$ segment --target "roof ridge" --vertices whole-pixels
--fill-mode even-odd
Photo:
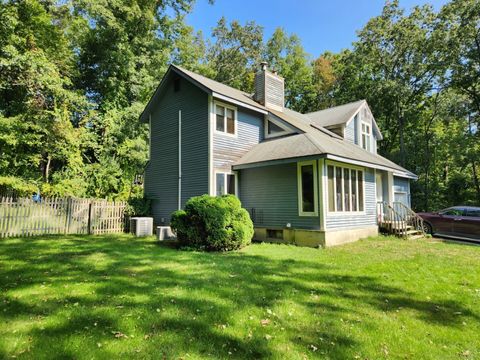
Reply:
[[[187,72],[189,72],[201,77],[210,81],[212,81],[220,85],[231,88],[232,89],[241,92],[246,95],[250,97],[253,101],[252,94],[249,93],[242,90],[223,83],[213,79],[205,76],[197,72],[192,71],[172,63],[173,64],[169,64],[172,66],[183,72],[189,73]]]
[[[326,151],[317,141],[310,133],[306,132],[304,134],[307,138],[317,149],[323,153],[326,153]]]
[[[367,99],[362,99],[360,100],[359,100],[331,107],[319,110],[312,112],[305,113],[304,115],[308,116],[326,111],[335,109],[346,106],[351,105],[358,103],[359,104],[367,101],[365,100]]]

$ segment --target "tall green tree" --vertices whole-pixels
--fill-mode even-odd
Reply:
[[[253,92],[254,76],[256,68],[261,59],[263,44],[263,28],[252,21],[242,26],[238,21],[232,21],[229,25],[223,16],[218,22],[211,35],[216,39],[209,47],[207,57],[211,74],[215,80],[248,92]]]
[[[287,106],[297,111],[304,112],[311,108],[315,100],[315,90],[313,84],[313,70],[310,64],[310,57],[305,51],[299,38],[295,35],[287,35],[282,28],[277,28],[266,44],[264,56],[270,67],[278,72],[285,80],[285,101]]]

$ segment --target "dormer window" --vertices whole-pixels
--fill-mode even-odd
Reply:
[[[362,148],[368,151],[371,151],[371,125],[367,123],[362,122],[361,129],[362,129],[362,133],[361,137],[362,141]]]
[[[223,133],[231,135],[235,135],[236,131],[236,109],[232,107],[225,105],[216,103],[215,106],[216,121],[215,128],[217,132]]]

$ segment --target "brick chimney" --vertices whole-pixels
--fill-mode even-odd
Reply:
[[[279,111],[283,111],[284,105],[284,79],[275,72],[273,73],[268,70],[266,62],[261,62],[259,71],[255,75],[255,89],[254,100],[267,107]]]

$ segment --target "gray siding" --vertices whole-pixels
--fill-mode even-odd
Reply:
[[[345,131],[345,135],[344,136],[345,140],[350,142],[353,143],[358,143],[357,140],[356,128],[357,124],[357,117],[356,117],[353,119],[348,123],[347,124],[344,131]]]
[[[309,217],[298,216],[297,163],[290,163],[279,165],[267,166],[259,168],[244,169],[239,172],[239,196],[244,208],[250,212],[256,226],[261,227],[285,227],[287,223],[291,223],[293,228],[312,229],[320,229],[320,221],[319,216]]]
[[[180,79],[180,91],[174,92],[172,83],[167,83],[165,91],[151,113],[151,158],[145,173],[145,195],[152,200],[154,222],[158,225],[163,217],[168,224],[171,213],[178,208],[178,111],[182,110],[182,206],[189,197],[208,193],[208,95],[184,79]]]
[[[217,169],[230,170],[232,164],[262,140],[264,136],[264,119],[263,115],[243,108],[237,108],[237,136],[235,137],[214,132],[213,137],[213,160],[214,168]]]
[[[394,176],[394,184],[393,189],[394,193],[397,192],[403,192],[407,194],[407,197],[408,205],[411,206],[410,191],[410,184],[409,179]]]
[[[344,229],[369,226],[376,226],[376,199],[375,176],[374,169],[365,169],[364,175],[365,179],[365,214],[350,214],[346,213],[338,214],[331,214],[327,213],[326,218],[326,230],[340,229]]]

